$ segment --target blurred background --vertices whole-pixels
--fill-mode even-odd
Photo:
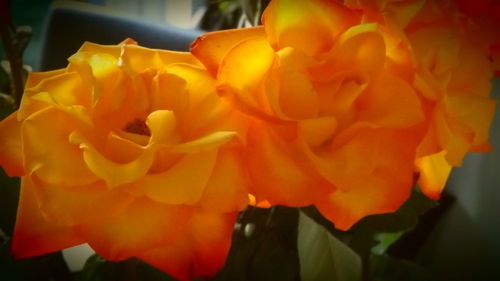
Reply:
[[[245,14],[241,8],[245,1],[173,0],[97,0],[75,1],[25,0],[11,0],[12,21],[17,26],[29,25],[32,29],[31,39],[24,53],[23,61],[35,71],[51,70],[65,66],[67,57],[74,53],[85,40],[103,44],[116,44],[128,37],[134,38],[139,44],[147,47],[177,50],[188,50],[191,41],[204,31],[221,29],[233,26],[246,26],[259,20],[252,14]],[[439,280],[500,280],[500,187],[500,115],[498,111],[489,135],[495,151],[488,154],[468,154],[462,167],[454,169],[446,190],[455,200],[439,219],[435,227],[421,244],[417,259],[425,267]],[[85,245],[63,251],[71,270],[80,270],[88,256],[92,254],[92,250]],[[13,222],[9,212],[15,212],[15,203],[5,195],[0,201],[8,211],[1,214],[2,229],[9,231],[12,227]],[[493,97],[500,100],[500,78],[495,79]],[[8,194],[14,197],[18,191],[14,190]],[[18,183],[14,180],[9,183],[13,186]]]

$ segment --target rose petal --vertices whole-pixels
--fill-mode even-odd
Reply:
[[[153,78],[152,85],[153,83],[151,96],[152,100],[152,110],[170,110],[177,112],[184,110],[188,106],[189,98],[188,94],[186,90],[186,81],[177,75],[169,73],[158,73],[156,77]]]
[[[255,122],[250,130],[248,137],[248,143],[246,149],[249,173],[253,184],[251,188],[251,193],[256,196],[259,200],[266,199],[273,204],[281,204],[289,206],[301,206],[312,204],[316,197],[323,195],[327,191],[331,190],[333,187],[320,177],[315,170],[311,168],[311,163],[305,156],[298,145],[291,142],[287,142],[282,139],[273,132],[266,125]]]
[[[159,145],[157,144],[166,145],[171,145],[179,140],[179,137],[176,132],[176,117],[172,111],[166,110],[158,110],[149,114],[149,115],[145,123],[149,128],[151,135],[149,145]]]
[[[403,128],[413,126],[424,120],[424,115],[420,101],[414,90],[403,80],[394,75],[387,73],[383,73],[368,90],[361,94],[357,101],[358,120],[365,121],[380,127],[384,127]]]
[[[253,27],[251,28],[245,28],[212,32],[206,33],[196,39],[191,46],[191,53],[195,56],[203,63],[212,76],[216,76],[222,61],[226,54],[235,46],[241,42],[255,37],[264,37],[265,33],[263,27]]]
[[[141,46],[135,45],[126,45],[123,54],[123,58],[132,69],[136,72],[141,72],[149,68],[158,69],[162,69],[166,65],[176,63],[183,63],[200,66],[200,62],[189,52],[182,52],[156,49],[152,51],[152,50]]]
[[[120,213],[133,199],[130,195],[123,192],[117,189],[109,190],[103,182],[98,182],[87,185],[80,185],[77,183],[68,186],[56,184],[47,184],[33,176],[32,184],[39,202],[39,208],[50,222],[54,224],[69,226],[108,219]]]
[[[22,149],[21,132],[21,123],[17,121],[17,113],[12,113],[12,114],[0,121],[0,165],[10,177],[18,176],[22,176],[24,174],[23,153]]]
[[[184,206],[178,206],[158,203],[146,198],[140,197],[134,200],[120,215],[101,222],[88,223],[76,226],[77,231],[89,244],[97,253],[106,259],[112,261],[122,260],[139,254],[150,249],[165,245],[166,246],[172,244],[181,234],[190,217],[192,212],[191,208]]]
[[[322,81],[329,81],[341,72],[353,72],[362,77],[367,76],[369,77],[376,76],[382,69],[386,60],[386,48],[384,39],[377,24],[371,23],[354,26],[350,28],[339,37],[329,54],[328,58],[322,63],[311,68],[311,74],[314,79]]]
[[[18,119],[22,120],[35,112],[40,110],[48,105],[52,105],[85,123],[90,123],[87,111],[90,107],[91,101],[91,93],[89,87],[83,83],[78,74],[65,72],[62,73],[56,72],[52,76],[48,77],[33,87],[26,89],[26,97],[22,106],[19,112]],[[39,102],[46,103],[47,105],[40,105]]]
[[[412,181],[400,182],[394,179],[391,179],[392,175],[383,173],[374,173],[371,177],[366,177],[364,182],[358,184],[347,191],[339,189],[332,193],[323,200],[316,202],[316,206],[321,213],[328,219],[334,223],[335,227],[341,230],[347,230],[362,218],[369,215],[395,212],[408,198],[411,192],[412,185]]]
[[[185,155],[175,164],[164,171],[156,174],[149,174],[145,175],[134,184],[139,188],[150,198],[158,202],[173,204],[194,204],[199,201],[210,178],[216,161],[217,154],[217,150],[210,150],[197,153],[189,154]]]
[[[422,28],[410,34],[409,38],[416,57],[421,67],[429,71],[433,74],[438,75],[443,74],[459,64],[459,53],[461,44],[460,43],[457,32],[449,28],[431,27],[433,28]]]
[[[87,166],[83,160],[82,152],[77,145],[70,143],[69,138],[70,134],[75,130],[79,128],[79,124],[63,113],[53,108],[47,108],[30,116],[23,122],[22,129],[23,150],[26,173],[33,173],[47,183],[62,184],[72,184],[75,182],[82,184],[87,184],[97,181],[97,178]]]
[[[45,217],[39,209],[37,200],[35,195],[35,191],[31,181],[28,177],[24,177],[21,182],[21,191],[15,229],[12,244],[12,252],[16,258],[23,258],[41,255],[78,245],[86,242],[76,234],[71,227],[65,226],[55,225]]]
[[[331,143],[324,147],[313,150],[306,148],[304,149],[320,174],[331,182],[331,183],[344,190],[348,190],[353,188],[353,182],[360,180],[370,175],[375,170],[377,150],[381,145],[380,134],[366,124],[356,124],[336,136]]]
[[[430,198],[436,200],[440,198],[441,193],[444,188],[448,178],[451,171],[452,166],[446,161],[445,156],[445,151],[435,154],[418,158],[415,163],[420,175],[418,180],[418,184],[423,193]]]
[[[315,147],[321,145],[333,136],[337,127],[337,120],[333,117],[321,117],[313,119],[303,120],[299,123],[299,128],[301,136],[305,139],[306,143],[311,147]]]
[[[18,120],[21,121],[25,119],[28,116],[44,108],[50,106],[44,102],[42,102],[30,99],[30,97],[39,91],[31,91],[30,88],[37,88],[40,83],[47,79],[61,75],[66,72],[66,69],[59,69],[51,71],[43,72],[29,72],[25,87],[25,91],[21,100],[21,104],[17,114],[18,116]]]
[[[234,131],[243,134],[245,126],[244,118],[232,109],[225,100],[221,99],[215,92],[215,81],[204,69],[183,64],[176,64],[168,67],[168,71],[186,81],[187,101],[187,105],[182,113],[178,114],[178,123],[185,141],[194,141],[216,133],[219,131]]]
[[[434,113],[433,119],[437,142],[442,149],[446,151],[445,157],[450,164],[454,166],[460,166],[466,153],[467,153],[473,141],[474,133],[469,128],[459,121],[454,120],[445,113],[444,105],[440,103]]]
[[[245,164],[241,152],[234,148],[225,148],[219,150],[215,166],[210,179],[207,184],[200,200],[200,204],[204,209],[220,212],[240,211],[245,208],[248,202],[248,188],[249,184],[248,177],[244,168]]]
[[[242,42],[232,49],[226,56],[222,62],[220,70],[217,78],[219,82],[217,88],[220,94],[235,100],[237,104],[241,104],[255,111],[260,112],[264,109],[269,107],[266,103],[263,93],[262,84],[275,60],[275,53],[266,40],[262,38],[250,39]]]
[[[482,144],[488,140],[489,131],[495,112],[496,104],[496,100],[485,97],[475,96],[463,96],[447,95],[445,98],[445,103],[447,111],[450,115],[467,125],[474,133],[474,137],[473,144],[476,145]]]
[[[360,128],[345,144],[339,146],[333,145],[333,155],[329,158],[331,181],[335,182],[339,188],[328,196],[321,198],[316,204],[321,213],[334,223],[336,227],[345,231],[360,219],[368,215],[395,212],[409,196],[413,185],[413,160],[415,156],[416,141],[412,131],[381,129]]]
[[[279,110],[284,113],[287,117],[297,120],[316,117],[319,111],[319,103],[318,96],[308,76],[307,68],[311,63],[303,54],[290,48],[286,48],[278,52],[279,59],[280,91],[278,100],[279,104]]]
[[[151,149],[145,149],[143,153],[137,158],[130,162],[126,163],[118,163],[111,160],[101,153],[88,141],[78,133],[72,133],[69,139],[71,143],[78,144],[83,151],[83,158],[88,168],[98,177],[104,180],[108,187],[112,188],[123,184],[130,183],[144,176],[151,166],[154,159],[154,151]]]
[[[212,150],[227,142],[233,138],[236,134],[236,132],[229,132],[222,131],[218,132],[213,133],[195,140],[179,144],[171,148],[172,152],[183,153],[194,153],[207,150]]]
[[[278,1],[271,1],[263,14],[263,20],[267,35],[272,46],[277,50],[281,49],[287,46],[299,49],[312,56],[318,55],[327,51],[331,48],[336,37],[340,33],[359,19],[359,14],[334,1],[304,1],[280,0]]]
[[[191,280],[196,277],[208,278],[212,276],[220,270],[224,264],[231,244],[231,237],[236,217],[236,213],[214,213],[205,211],[200,209],[195,212],[191,218],[188,225],[185,229],[185,234],[177,239],[173,244],[167,247],[162,247],[144,252],[138,256],[139,258],[163,270],[179,280]]]

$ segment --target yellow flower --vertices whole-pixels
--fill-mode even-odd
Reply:
[[[214,81],[192,54],[142,48],[129,40],[117,46],[103,46],[86,42],[71,58],[66,68],[48,72],[30,74],[20,109],[0,123],[0,163],[10,175],[22,176],[21,198],[13,241],[13,252],[19,258],[43,254],[86,242],[100,255],[109,260],[120,260],[132,257],[137,257],[182,280],[215,274],[224,264],[236,215],[248,203],[247,178],[243,169],[240,145],[246,127],[238,113],[234,112],[215,94]]]
[[[391,30],[382,25],[363,22],[363,14],[336,1],[305,1],[277,0],[270,3],[263,16],[264,27],[215,32],[201,36],[192,46],[192,53],[199,58],[216,78],[219,95],[230,102],[235,109],[251,117],[246,149],[249,173],[252,180],[251,192],[260,200],[267,200],[272,204],[299,206],[313,204],[340,229],[347,229],[357,221],[368,215],[395,211],[408,197],[413,185],[413,163],[418,142],[422,135],[421,123],[425,117],[419,97],[411,86],[412,78],[411,52],[406,43]]]

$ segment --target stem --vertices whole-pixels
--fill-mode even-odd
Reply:
[[[15,100],[16,107],[19,107],[21,99],[24,89],[24,78],[23,71],[22,58],[20,52],[15,43],[15,34],[10,25],[4,24],[0,25],[1,40],[4,47],[5,52],[10,65],[11,70],[12,88],[12,95]]]

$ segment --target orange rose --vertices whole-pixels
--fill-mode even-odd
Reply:
[[[396,14],[405,15],[404,24],[393,18],[385,18],[386,23],[396,29],[409,42],[414,54],[413,58],[415,71],[412,83],[424,102],[426,115],[425,129],[426,133],[417,150],[416,166],[420,175],[418,183],[424,193],[435,200],[439,197],[453,166],[460,166],[464,157],[467,152],[485,152],[489,150],[488,131],[494,115],[496,102],[489,97],[491,90],[491,80],[495,66],[490,64],[492,57],[490,44],[495,38],[490,30],[493,26],[479,25],[468,20],[459,11],[455,1],[404,1],[418,8],[409,13],[405,8],[408,4],[402,5],[398,2],[391,6],[391,1],[384,1],[389,3],[378,7],[380,13],[386,15]],[[482,9],[483,1],[457,1],[462,9],[468,9],[470,14]],[[371,10],[369,6],[359,0],[356,7]]]
[[[214,274],[224,264],[237,212],[247,205],[247,181],[241,162],[238,134],[243,135],[245,128],[243,120],[215,95],[214,81],[191,54],[154,50],[139,47],[129,40],[117,46],[107,46],[85,43],[77,53],[70,58],[68,67],[55,71],[30,74],[20,109],[0,123],[0,163],[10,175],[22,176],[21,198],[13,241],[13,253],[19,258],[39,255],[87,242],[100,255],[109,260],[121,260],[131,257],[137,257],[182,280]]]
[[[422,135],[423,110],[419,97],[411,85],[412,69],[410,48],[393,31],[381,25],[363,22],[364,14],[346,7],[336,1],[305,1],[277,0],[270,3],[263,16],[264,27],[215,32],[201,36],[192,46],[192,53],[199,58],[217,79],[217,91],[238,110],[251,117],[246,153],[249,172],[252,181],[251,192],[260,200],[266,199],[272,204],[299,206],[313,204],[340,229],[347,229],[364,216],[395,211],[409,196],[413,183],[413,163],[418,142]]]

